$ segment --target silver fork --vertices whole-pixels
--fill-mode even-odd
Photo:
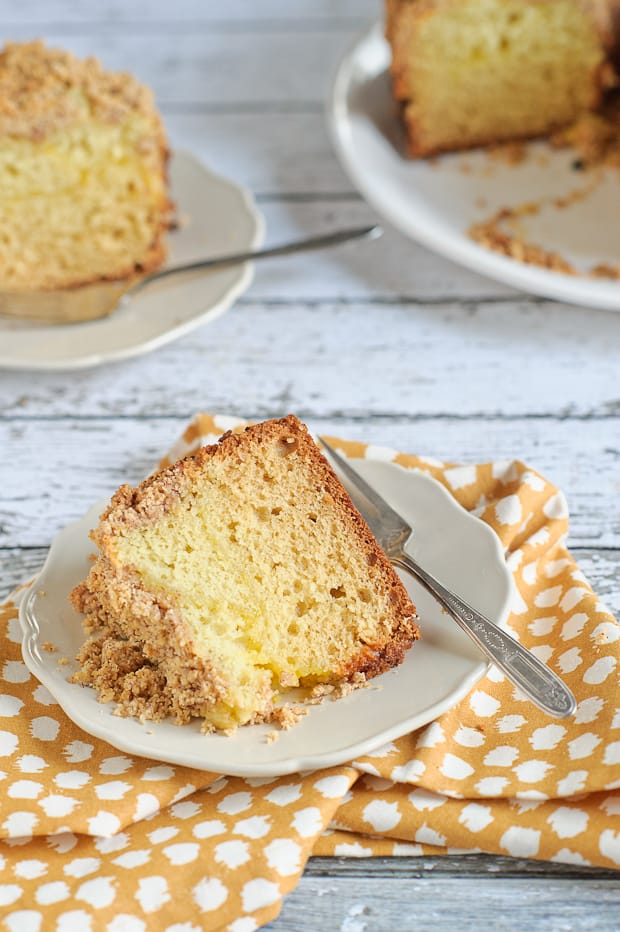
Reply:
[[[82,288],[22,293],[0,292],[0,315],[6,315],[53,324],[65,324],[101,318],[121,307],[128,308],[132,299],[141,291],[163,280],[188,274],[233,266],[246,262],[323,249],[355,240],[360,241],[376,239],[383,234],[382,227],[375,225],[350,228],[261,249],[217,256],[187,264],[161,269],[134,280],[96,283]]]
[[[347,489],[355,505],[365,519],[377,541],[393,564],[411,574],[437,601],[442,607],[473,640],[482,652],[539,707],[552,716],[563,718],[573,714],[576,705],[574,696],[559,677],[530,652],[490,620],[443,585],[415,561],[406,551],[406,545],[413,532],[411,527],[359,474],[325,439],[319,438],[333,464],[348,480]]]

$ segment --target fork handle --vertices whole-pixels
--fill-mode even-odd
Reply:
[[[378,238],[384,233],[380,226],[374,225],[351,228],[298,240],[275,246],[214,257],[185,264],[162,269],[151,273],[137,280],[124,294],[133,295],[156,281],[190,272],[223,268],[249,261],[288,255],[304,251],[314,251],[341,244],[351,240],[370,240]]]
[[[537,705],[552,716],[563,718],[573,714],[576,705],[574,696],[558,676],[508,634],[445,587],[405,553],[392,561],[398,566],[411,574],[429,591],[445,610],[473,640],[484,654],[516,685]]]

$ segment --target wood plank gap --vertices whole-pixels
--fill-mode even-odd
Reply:
[[[456,306],[467,311],[475,310],[478,306],[513,305],[518,302],[521,307],[532,307],[555,303],[548,299],[530,295],[498,295],[469,296],[461,298],[457,296],[417,297],[405,295],[344,297],[292,298],[270,297],[253,298],[249,295],[240,296],[236,303],[241,306],[259,306],[266,309],[286,307],[290,305],[307,308],[321,308],[327,306],[347,307],[351,306],[406,307],[429,307]]]
[[[263,204],[274,203],[320,203],[324,201],[333,202],[363,202],[361,195],[354,191],[326,192],[314,191],[312,192],[270,192],[266,193],[254,192],[254,196],[256,201]]]
[[[449,875],[457,874],[461,877],[478,877],[482,875],[496,874],[502,878],[534,877],[547,878],[551,876],[568,880],[572,879],[595,878],[603,881],[620,882],[620,874],[616,871],[608,869],[480,854],[465,854],[457,856],[413,857],[348,858],[313,857],[308,861],[304,874],[308,877],[366,877],[370,878],[389,877],[415,878],[428,877],[429,873]]]
[[[316,33],[330,33],[339,32],[353,34],[369,27],[371,23],[370,17],[356,16],[351,18],[341,17],[319,18],[321,17],[256,19],[243,18],[237,19],[150,20],[126,20],[106,19],[81,22],[59,21],[3,21],[4,32],[13,35],[26,29],[34,33],[48,36],[65,35],[99,38],[102,34],[107,35],[120,34],[124,36],[132,33],[138,36],[177,36],[203,34],[213,37],[219,35],[248,35]]]
[[[620,415],[616,412],[596,414],[586,413],[580,414],[551,412],[547,413],[540,412],[505,414],[497,413],[477,412],[462,414],[452,412],[418,413],[390,411],[386,412],[376,412],[371,415],[339,410],[320,417],[310,411],[297,409],[296,414],[301,419],[306,418],[316,424],[326,420],[369,424],[385,422],[402,421],[410,424],[436,421],[473,422],[477,421],[510,423],[519,421],[586,422],[598,423],[616,420],[620,421]],[[112,414],[90,413],[46,415],[0,415],[0,423],[60,423],[64,421],[73,423],[133,421],[144,422],[184,422],[195,416],[195,410],[170,414]],[[266,419],[267,415],[263,412],[245,412],[234,412],[235,416],[254,421]],[[620,448],[606,447],[604,451],[613,454],[620,454]]]
[[[185,114],[190,115],[239,115],[290,114],[294,115],[323,114],[325,106],[323,100],[294,100],[290,101],[276,100],[246,101],[242,100],[221,102],[209,101],[184,101],[162,100],[157,103],[163,116],[181,115]]]

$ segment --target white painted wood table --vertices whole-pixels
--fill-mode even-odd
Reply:
[[[453,266],[388,230],[380,242],[259,265],[253,286],[227,315],[166,347],[136,360],[76,373],[0,373],[0,583],[3,595],[39,568],[54,533],[124,481],[137,481],[149,470],[198,408],[256,418],[295,412],[320,431],[460,462],[519,457],[533,464],[566,492],[572,515],[570,544],[585,573],[616,614],[620,609],[620,314],[590,311],[525,296]],[[323,102],[329,75],[353,36],[379,15],[378,0],[173,0],[98,0],[22,0],[0,7],[3,36],[23,39],[40,36],[82,54],[97,53],[109,66],[131,69],[154,87],[174,146],[191,150],[214,169],[252,188],[264,214],[270,243],[374,219],[341,170],[326,135]],[[314,859],[272,928],[277,931],[306,929],[377,930],[472,929],[617,929],[620,925],[620,881],[614,872],[478,856],[456,858]]]

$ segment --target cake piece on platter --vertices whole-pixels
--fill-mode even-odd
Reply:
[[[144,481],[138,488],[120,487],[92,535],[99,552],[87,578],[70,596],[91,634],[80,652],[76,681],[95,688],[101,701],[117,701],[119,714],[155,719],[173,715],[178,723],[203,718],[205,730],[231,730],[243,724],[271,721],[287,723],[282,694],[292,687],[353,686],[399,664],[418,635],[415,608],[396,573],[303,423],[293,416],[249,426],[241,433],[226,433],[217,444],[203,448]]]
[[[414,157],[545,135],[568,125],[600,105],[606,88],[616,81],[613,60],[616,54],[620,3],[616,0],[386,0],[386,35],[392,50],[391,70],[394,93],[402,107],[409,152]]]

